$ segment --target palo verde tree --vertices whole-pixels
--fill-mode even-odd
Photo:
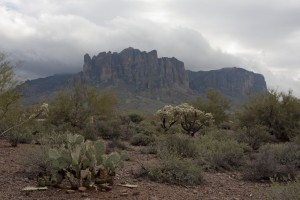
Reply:
[[[21,106],[19,101],[21,96],[18,92],[16,88],[17,84],[19,83],[14,72],[14,68],[15,66],[9,61],[4,53],[0,53],[0,131],[1,133],[18,122],[20,116],[20,112]]]
[[[209,89],[207,92],[205,97],[200,96],[195,99],[192,103],[192,105],[196,108],[205,112],[210,113],[214,116],[215,124],[219,124],[227,120],[228,120],[228,114],[226,113],[230,108],[230,100],[222,96],[219,92],[212,89]]]
[[[12,137],[17,140],[18,140],[20,136],[20,132],[24,131],[24,129],[28,123],[42,114],[47,114],[47,110],[48,108],[47,104],[44,104],[35,108],[35,109],[28,112],[22,106],[20,102],[21,95],[19,91],[23,87],[17,85],[21,83],[20,82],[14,72],[15,65],[14,65],[9,61],[4,53],[0,53],[0,136],[8,136],[11,140],[11,136]],[[16,145],[17,143],[13,144]]]
[[[96,90],[90,87],[81,85],[78,81],[74,88],[70,90],[64,91],[59,91],[56,95],[54,99],[51,103],[49,107],[49,121],[53,124],[58,126],[58,125],[66,123],[76,128],[82,129],[87,124],[87,120],[102,119],[108,118],[114,115],[116,107],[118,103],[117,97],[113,93],[109,92],[105,92],[98,94]]]
[[[278,139],[284,141],[288,141],[300,133],[300,100],[292,94],[292,90],[287,93],[279,92],[272,90],[270,92],[258,95],[251,98],[249,102],[245,104],[242,110],[238,115],[241,125],[247,127],[251,127],[255,125],[262,125],[266,127],[268,132],[273,135]]]

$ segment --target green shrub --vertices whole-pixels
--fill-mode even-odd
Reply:
[[[133,136],[131,140],[131,144],[135,146],[147,146],[153,143],[155,140],[154,136],[150,135],[142,134],[144,133],[140,133],[138,134]]]
[[[126,149],[126,145],[119,140],[115,139],[114,139],[110,141],[109,141],[107,145],[109,152],[111,152],[117,150],[124,150]]]
[[[86,140],[90,140],[94,141],[98,139],[96,127],[90,124],[86,125],[84,129],[80,131],[82,135],[83,135]]]
[[[230,170],[239,167],[243,164],[244,160],[244,154],[247,150],[247,146],[238,142],[234,140],[219,140],[213,139],[208,136],[203,136],[198,140],[197,144],[200,157],[200,163],[204,165],[207,170]]]
[[[27,144],[31,143],[33,139],[33,135],[32,134],[29,130],[25,129],[26,130],[13,130],[7,135],[9,143],[14,147],[21,143],[23,144]]]
[[[131,122],[138,124],[144,120],[144,116],[143,118],[140,114],[134,113],[132,113],[128,115],[129,118]]]
[[[272,137],[267,131],[267,127],[259,125],[255,125],[252,127],[245,127],[237,131],[237,140],[240,142],[248,144],[252,149],[256,150],[263,144],[267,142],[271,141]]]
[[[269,144],[262,146],[246,168],[244,174],[247,179],[253,180],[268,179],[273,177],[274,178],[282,179],[284,177],[289,177],[287,176],[294,177],[296,174],[297,170],[300,166],[300,147],[292,143],[286,143],[282,144]]]
[[[37,144],[46,145],[46,146],[55,147],[59,147],[62,145],[66,144],[67,140],[67,135],[71,133],[68,131],[64,132],[60,132],[53,130],[49,130],[49,132],[40,132],[36,135],[35,139]]]
[[[33,140],[33,135],[31,131],[27,129],[26,129],[20,133],[19,143],[20,142],[22,144],[30,144]]]
[[[176,156],[168,155],[170,156],[166,156],[160,160],[158,164],[147,169],[146,170],[146,174],[150,179],[151,180],[159,182],[168,183],[179,185],[195,185],[199,184],[203,182],[203,176],[201,168],[195,164],[195,162],[191,159],[181,159],[180,157]]]
[[[218,128],[226,130],[233,130],[235,128],[235,124],[233,122],[229,122],[225,121],[226,122],[220,122],[222,123],[218,124]]]
[[[157,154],[157,147],[154,145],[148,145],[150,146],[146,146],[139,151],[143,154]]]
[[[51,170],[48,161],[48,156],[47,156],[49,148],[48,146],[41,146],[36,145],[29,148],[25,150],[27,151],[22,152],[21,155],[22,162],[26,168],[25,172],[28,172],[30,177],[30,178],[35,179],[40,174],[50,174],[51,172]]]
[[[222,141],[232,140],[236,140],[236,132],[231,130],[218,129],[215,127],[211,127],[204,129],[204,132],[202,137],[208,139]]]
[[[12,130],[9,134],[8,132],[7,138],[8,136],[8,142],[12,145],[10,146],[16,147],[20,142],[20,135],[18,131]]]
[[[198,155],[198,150],[197,145],[195,141],[195,139],[183,134],[177,134],[171,135],[167,134],[169,135],[164,135],[159,138],[156,143],[158,154],[160,156],[164,156],[165,154],[169,154],[171,153],[184,158],[196,158]]]
[[[101,121],[97,122],[95,126],[96,126],[96,130],[99,135],[104,139],[119,139],[121,136],[123,132],[123,131],[121,128],[121,122],[118,120],[111,120],[109,121]]]
[[[271,186],[267,193],[266,198],[268,200],[299,200],[300,194],[300,179],[299,177],[294,180],[295,181],[290,180],[285,183],[272,182]]]

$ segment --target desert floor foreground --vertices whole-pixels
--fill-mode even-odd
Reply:
[[[83,193],[77,191],[70,194],[66,193],[67,189],[51,188],[45,191],[23,192],[22,188],[29,186],[36,186],[37,182],[28,172],[27,166],[24,165],[24,153],[37,145],[22,144],[17,147],[11,147],[6,141],[1,139],[0,142],[0,200],[17,199],[51,199],[55,200],[72,199],[90,200],[103,199],[121,199],[144,200],[160,200],[164,199],[185,200],[193,200],[197,199],[206,200],[245,200],[252,199],[257,200],[264,199],[264,194],[269,186],[269,183],[256,183],[243,180],[241,176],[238,172],[217,173],[204,173],[205,183],[201,185],[192,187],[186,186],[177,186],[153,182],[142,178],[135,178],[134,173],[140,169],[140,163],[150,162],[155,159],[155,155],[141,154],[139,150],[143,147],[134,147],[130,146],[128,151],[129,161],[125,161],[123,169],[118,171],[115,183],[112,190],[108,192],[104,192],[91,190]],[[139,187],[131,189],[117,185],[123,183],[136,184]]]

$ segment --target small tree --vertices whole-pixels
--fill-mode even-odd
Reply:
[[[204,97],[201,96],[196,98],[192,103],[192,105],[196,108],[205,112],[212,113],[213,116],[216,124],[219,124],[227,120],[228,120],[228,114],[226,113],[230,108],[230,100],[224,97],[218,92],[210,88],[207,92],[206,96]]]
[[[240,121],[242,127],[251,127],[255,125],[262,125],[267,127],[267,131],[272,135],[275,135],[276,138],[283,141],[287,141],[291,139],[300,133],[300,100],[294,96],[290,90],[287,94],[281,92],[281,93],[271,90],[270,92],[253,97],[249,102],[245,104],[242,111],[238,113],[238,117]]]
[[[108,91],[105,91],[97,95],[97,91],[93,88],[89,87],[87,87],[85,93],[88,104],[88,108],[90,113],[92,113],[92,115],[102,119],[109,118],[115,115],[116,114],[116,110],[118,103],[118,99],[116,95],[112,92]]]
[[[17,79],[13,69],[15,67],[11,62],[7,60],[6,55],[2,53],[0,53],[0,131],[1,133],[10,127],[16,124],[20,119],[20,114],[21,106],[19,101],[21,96],[18,92],[16,88],[16,86],[19,82]]]
[[[83,86],[79,83],[76,83],[74,89],[70,91],[59,91],[54,99],[51,103],[49,109],[49,121],[53,124],[58,125],[62,123],[66,123],[71,125],[73,127],[81,129],[87,124],[88,119],[100,118],[101,119],[113,116],[117,105],[117,100],[116,96],[112,93],[108,92],[104,92],[101,94],[97,94],[97,91],[94,89],[89,87]]]

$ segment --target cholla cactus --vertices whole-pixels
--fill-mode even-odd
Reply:
[[[43,115],[47,116],[49,112],[49,107],[47,103],[43,103],[42,105],[34,110],[33,115],[32,113],[29,117],[29,119],[34,119],[41,115]]]
[[[184,103],[182,104],[175,107],[177,107],[177,111],[179,114],[180,118],[180,122],[181,126],[189,135],[194,136],[197,131],[198,133],[198,131],[206,126],[209,126],[213,121],[213,117],[211,113],[206,113],[202,111],[197,109],[190,105],[186,103]]]
[[[40,107],[41,112],[42,114],[47,116],[49,112],[49,105],[47,103],[43,103]]]
[[[156,112],[156,115],[160,118],[161,122],[161,126],[165,131],[169,130],[169,128],[175,124],[179,123],[181,126],[189,135],[194,136],[196,132],[205,127],[205,126],[209,126],[213,121],[213,117],[211,113],[206,113],[202,111],[197,109],[190,105],[186,103],[184,103],[174,107],[169,105],[164,106],[164,107]]]
[[[178,120],[178,118],[179,116],[177,111],[176,108],[170,105],[166,105],[161,109],[156,112],[156,114],[160,119],[161,123],[161,127],[166,131],[170,129]]]

